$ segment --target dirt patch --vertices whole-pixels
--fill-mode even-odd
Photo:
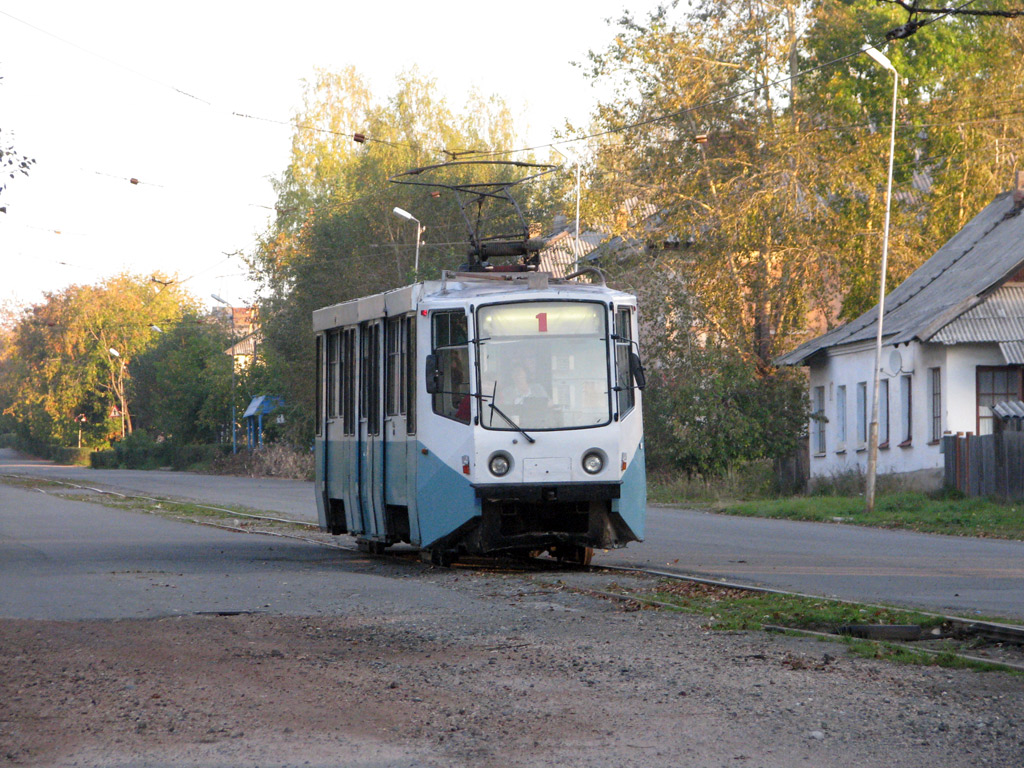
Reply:
[[[470,574],[425,569],[418,579],[452,590],[450,607],[398,614],[357,609],[346,615],[299,618],[266,615],[198,616],[139,621],[72,622],[0,621],[0,764],[57,766],[342,765],[373,766],[614,766],[741,765],[888,766],[903,760],[949,766],[1022,764],[1024,731],[1018,716],[1024,701],[1024,683],[1012,676],[914,668],[848,658],[840,645],[753,633],[710,633],[700,629],[700,617],[638,610],[582,594],[577,589],[605,586],[595,575],[558,576],[559,585],[529,576]]]

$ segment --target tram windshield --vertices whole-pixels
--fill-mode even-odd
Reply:
[[[611,418],[607,353],[606,309],[602,304],[591,302],[526,302],[511,304],[485,306],[478,309],[477,334],[479,340],[480,418],[484,428],[500,430],[537,430],[591,427],[609,423]]]

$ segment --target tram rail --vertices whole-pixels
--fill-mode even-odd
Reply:
[[[865,607],[888,608],[892,607],[790,591],[748,583],[703,577],[662,570],[600,564],[587,566],[537,558],[530,560],[501,560],[501,567],[534,570],[542,569],[583,570],[640,575],[749,592],[800,598],[825,599]],[[125,493],[69,481],[46,478],[44,482],[126,499],[161,504],[181,504],[238,518],[319,531],[316,523],[226,508],[188,500],[164,498]],[[1024,626],[912,609],[926,617],[940,619],[960,638],[977,638],[989,643],[1001,643],[1024,647]],[[373,554],[355,544],[343,544],[335,541],[283,532],[240,527],[219,522],[172,514],[177,519],[230,531],[294,539],[333,549],[362,554]],[[612,600],[636,602],[654,607],[678,609],[675,605],[632,593],[619,593],[588,589],[586,593]],[[765,623],[761,628],[767,632],[782,632],[833,640],[843,635]],[[945,652],[967,661],[998,666],[1024,673],[1024,665],[975,656],[970,654]],[[417,551],[375,553],[375,557],[408,560],[419,555]],[[939,652],[904,643],[893,643],[882,637],[871,638],[900,647],[935,655]],[[482,568],[485,559],[466,559],[459,567]],[[38,483],[39,476],[4,474],[4,477]],[[159,507],[149,512],[168,516],[168,510]],[[495,560],[486,559],[492,566]]]

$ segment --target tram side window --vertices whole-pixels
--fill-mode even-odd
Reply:
[[[340,372],[340,346],[341,334],[337,330],[328,332],[327,339],[327,365],[326,376],[327,410],[328,418],[336,418],[339,414],[339,394]]]
[[[323,411],[324,381],[324,369],[323,364],[324,358],[323,351],[324,335],[317,335],[315,342],[315,369],[316,373],[315,388],[315,431],[318,436],[322,434]]]
[[[617,309],[615,316],[615,351],[616,383],[619,414],[620,418],[630,411],[635,405],[635,394],[630,367],[630,354],[632,347],[631,313],[628,307]]]
[[[341,409],[344,435],[355,435],[355,389],[356,367],[355,344],[355,329],[351,328],[344,331],[342,335],[341,350],[342,365],[341,370]]]
[[[366,418],[367,434],[374,435],[380,434],[380,324],[375,323],[363,327],[363,332],[361,337],[362,349],[362,366],[360,384],[362,397],[361,406],[362,416]]]
[[[468,424],[470,419],[468,336],[467,315],[461,310],[433,313],[432,318],[432,349],[440,376],[438,391],[432,395],[432,407],[434,412],[444,417]]]
[[[405,343],[405,359],[404,400],[406,408],[406,418],[407,434],[412,435],[416,433],[415,417],[416,411],[416,332],[415,315],[404,318],[403,323],[403,336]]]
[[[400,402],[402,391],[402,378],[404,371],[402,364],[401,318],[390,318],[387,323],[386,340],[386,416],[395,416],[404,411]]]

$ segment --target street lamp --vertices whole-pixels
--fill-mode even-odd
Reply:
[[[233,352],[229,349],[226,353],[231,357],[231,415],[232,437],[232,453],[237,455],[237,420],[236,411],[237,407],[236,400],[236,383],[235,360]],[[232,305],[222,298],[215,294],[211,294],[211,298],[231,309]]]
[[[119,372],[115,384],[115,394],[118,398],[120,407],[118,408],[121,422],[121,440],[124,441],[126,428],[125,417],[126,404],[124,390],[124,375],[125,363],[117,349],[110,347],[107,352],[114,358],[117,358],[119,363]]]
[[[415,222],[417,226],[417,230],[415,250],[414,277],[414,281],[418,281],[418,265],[420,241],[423,228],[419,220],[410,213],[399,207],[395,207],[392,212],[398,217]]]
[[[882,255],[880,270],[880,282],[874,366],[871,418],[868,437],[868,457],[865,496],[866,508],[869,513],[874,510],[878,451],[878,427],[881,351],[883,331],[884,307],[891,205],[898,87],[899,75],[891,61],[881,52],[869,44],[864,47],[864,52],[885,69],[894,73],[889,159]]]

